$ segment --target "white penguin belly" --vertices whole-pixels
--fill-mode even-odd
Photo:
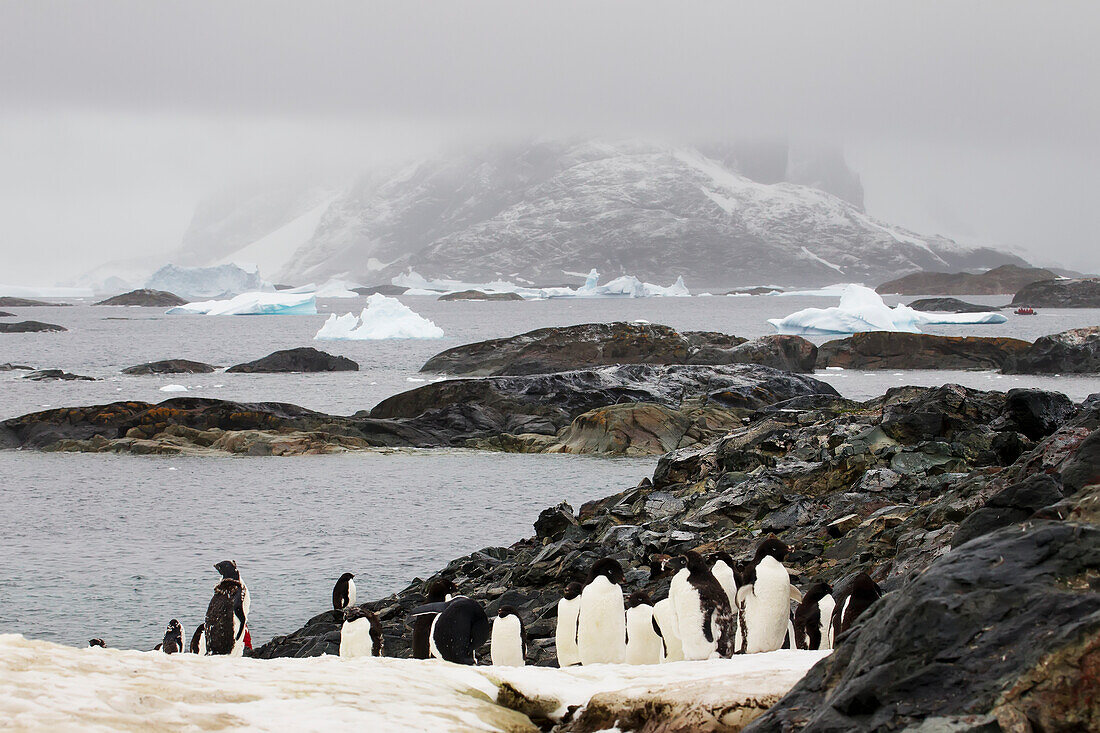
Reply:
[[[356,587],[353,579],[349,579],[348,584],[348,608],[352,607],[356,605]]]
[[[671,600],[666,598],[654,605],[654,618],[661,630],[663,641],[663,653],[662,662],[675,662],[684,660],[683,651],[678,629],[678,623]]]
[[[718,645],[717,635],[712,632],[712,641],[706,640],[703,627],[705,615],[700,594],[688,581],[689,573],[686,569],[681,569],[674,577],[670,585],[669,595],[674,607],[678,624],[678,631],[685,660],[705,660],[716,654]]]
[[[496,617],[493,621],[490,643],[490,653],[491,661],[494,666],[524,666],[525,662],[520,621],[516,616],[510,615],[505,617]]]
[[[583,665],[603,663],[622,663],[625,651],[625,608],[622,592],[619,586],[611,583],[607,578],[601,576],[596,578],[584,588],[581,597],[577,637],[580,660]]]
[[[790,590],[789,575],[785,567],[772,557],[765,557],[756,567],[756,578],[751,592],[744,597],[746,618],[747,638],[746,653],[769,652],[781,648],[787,631],[790,611]]]
[[[835,608],[835,601],[831,594],[826,594],[818,603],[820,615],[820,625],[821,637],[820,648],[825,649],[832,648],[832,615]]]
[[[653,607],[648,605],[640,605],[626,611],[627,640],[624,659],[626,664],[644,665],[660,663],[662,658],[662,641],[653,628]]]
[[[341,636],[339,650],[339,657],[352,658],[372,655],[373,643],[371,636],[371,626],[369,618],[364,617],[348,622],[344,622],[341,628]]]
[[[735,577],[732,569],[723,560],[718,560],[714,565],[712,569],[713,574],[725,592],[729,600],[735,621],[738,607],[737,600],[737,587]]]
[[[435,643],[435,630],[439,615],[437,614],[432,619],[432,623],[429,632],[429,654],[431,658],[442,659],[443,657],[439,651]]]
[[[576,640],[578,617],[580,602],[579,597],[572,599],[561,599],[558,604],[558,612],[555,636],[555,645],[559,667],[565,667],[580,663],[580,658]]]
[[[235,657],[239,657],[243,656],[244,650],[244,631],[242,631],[242,625],[239,618],[234,614],[232,619],[234,643],[229,656]],[[240,635],[238,639],[238,632]]]

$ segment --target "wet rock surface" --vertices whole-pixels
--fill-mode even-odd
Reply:
[[[216,367],[205,363],[183,359],[169,359],[136,365],[123,369],[122,373],[132,375],[173,374],[194,373],[211,373],[216,371]]]
[[[12,323],[0,322],[0,333],[27,333],[50,332],[63,332],[68,330],[64,327],[59,325],[35,321],[23,321]]]
[[[912,309],[925,312],[938,312],[961,313],[984,312],[999,310],[1003,306],[992,306],[969,303],[955,298],[947,297],[938,297],[936,298],[927,298],[915,300],[907,304]]]
[[[1021,288],[1015,295],[1011,303],[1012,306],[1067,308],[1100,308],[1100,278],[1082,278],[1080,279],[1058,279],[1032,283]]]
[[[287,373],[349,371],[358,371],[359,365],[352,360],[342,356],[335,356],[311,347],[302,347],[294,349],[280,350],[255,361],[236,365],[226,370],[230,373]]]
[[[919,295],[966,295],[1013,294],[1033,282],[1052,280],[1058,277],[1056,273],[1042,268],[1031,268],[1008,264],[977,274],[970,273],[918,272],[879,285],[875,290],[882,294]]]
[[[15,314],[10,313],[8,312],[0,311],[0,317],[15,317]]]
[[[109,298],[93,304],[103,306],[132,306],[155,307],[171,307],[186,304],[187,300],[167,291],[144,289],[138,289]]]
[[[1001,337],[952,337],[935,335],[892,332],[864,332],[845,338],[827,342],[818,348],[817,367],[824,368],[829,366],[856,369],[999,369],[1031,349],[1031,344],[1023,340]]]
[[[95,381],[95,378],[69,373],[59,369],[34,370],[22,378],[34,381]]]
[[[1040,337],[1024,352],[1016,355],[1006,363],[1003,370],[1007,373],[1024,374],[1049,374],[1100,373],[1100,327],[1095,326],[1074,329],[1060,333]]]

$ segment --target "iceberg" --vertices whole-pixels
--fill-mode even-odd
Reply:
[[[316,297],[313,293],[297,294],[289,293],[283,292],[248,292],[226,300],[211,300],[189,303],[169,309],[166,314],[229,315],[317,315]]]
[[[780,334],[846,334],[870,331],[887,331],[921,333],[919,325],[942,324],[992,324],[1003,323],[1008,320],[1003,314],[992,312],[954,314],[950,313],[929,313],[918,311],[901,304],[893,308],[886,305],[879,294],[867,287],[852,284],[845,287],[838,306],[827,308],[809,308],[798,311],[781,319],[767,319]]]
[[[353,312],[340,316],[332,313],[315,336],[315,340],[372,340],[395,339],[435,339],[444,337],[444,331],[431,321],[422,317],[395,298],[377,294],[367,297],[367,305],[357,317]]]
[[[312,283],[295,288],[281,291],[285,293],[300,294],[312,293],[318,298],[356,298],[360,296],[352,288],[361,286],[353,283],[337,280],[331,280],[319,286]]]
[[[154,272],[145,283],[145,288],[171,292],[185,298],[196,300],[214,298],[222,298],[256,291],[273,292],[275,287],[261,279],[258,269],[247,270],[235,264],[226,264],[209,267],[182,267],[170,264]]]
[[[627,275],[621,276],[610,281],[604,285],[598,285],[599,273],[594,267],[588,274],[585,284],[576,292],[575,297],[691,297],[681,275],[672,286],[664,287],[650,283],[642,282],[633,276]]]
[[[634,276],[626,275],[614,279],[604,285],[598,285],[599,272],[594,268],[587,274],[585,284],[578,288],[562,287],[536,288],[519,285],[510,281],[498,280],[485,283],[476,283],[445,279],[429,279],[411,270],[391,279],[391,284],[408,288],[405,295],[437,295],[468,290],[476,290],[486,293],[515,293],[526,299],[570,298],[675,297],[689,297],[690,293],[681,276],[669,287],[643,282]]]

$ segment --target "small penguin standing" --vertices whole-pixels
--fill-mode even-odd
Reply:
[[[200,623],[196,629],[190,641],[189,652],[198,655],[206,655],[205,639],[205,635],[204,631],[205,627],[205,623]]]
[[[577,639],[579,657],[582,665],[602,663],[622,663],[625,653],[625,607],[621,584],[624,578],[621,566],[615,559],[605,558],[594,563],[580,597]]]
[[[703,660],[716,657],[729,658],[734,652],[735,632],[733,624],[733,613],[724,589],[714,576],[703,557],[698,552],[690,551],[673,560],[678,569],[671,582],[669,592],[678,622],[678,630],[686,660]]]
[[[643,591],[638,591],[630,595],[626,600],[626,645],[624,659],[626,664],[641,665],[661,663],[663,655],[663,643],[654,621],[654,607],[648,594]]]
[[[559,600],[557,607],[557,617],[555,635],[555,647],[559,667],[563,668],[581,663],[577,643],[578,619],[580,607],[580,597],[583,587],[580,583],[575,581],[568,584],[563,591],[563,598]]]
[[[243,606],[244,586],[236,579],[224,578],[216,587],[205,617],[204,630],[206,650],[208,655],[225,655],[238,657],[243,655],[245,627],[248,618]]]
[[[160,650],[167,654],[181,653],[184,651],[183,638],[184,636],[183,627],[177,619],[172,619],[168,624],[163,640],[160,646]]]
[[[654,604],[653,620],[654,630],[661,637],[663,646],[662,663],[675,662],[684,660],[682,644],[678,630],[678,622],[671,599],[666,598]]]
[[[432,620],[429,638],[429,648],[432,657],[459,664],[477,665],[476,650],[489,639],[491,632],[490,623],[487,615],[479,603],[466,596],[456,596],[447,601],[427,604],[411,611],[413,616],[431,616]]]
[[[794,648],[816,650],[831,648],[830,636],[832,617],[835,604],[832,594],[832,589],[827,583],[819,582],[811,586],[794,612],[793,627]]]
[[[332,597],[334,611],[342,611],[350,607],[355,605],[356,597],[356,587],[353,579],[355,576],[351,573],[343,573],[334,586]]]
[[[861,572],[852,578],[845,591],[837,601],[832,616],[832,632],[830,642],[830,647],[835,642],[835,638],[849,629],[858,617],[877,600],[882,597],[883,593],[881,589],[866,572]]]
[[[344,619],[341,629],[339,652],[339,657],[350,658],[366,656],[381,657],[384,653],[384,646],[381,623],[378,617],[374,612],[359,606],[350,606],[344,612]]]
[[[525,666],[526,648],[526,631],[523,622],[516,609],[511,606],[501,606],[496,616],[493,620],[490,644],[490,655],[493,666]]]
[[[790,604],[792,597],[800,599],[800,594],[791,586],[789,573],[782,563],[789,551],[788,547],[777,538],[767,538],[759,545],[753,559],[744,570],[741,584],[738,590],[739,622],[741,633],[740,653],[752,653],[773,651],[781,648],[787,635],[790,621]]]
[[[435,617],[431,614],[424,614],[414,617],[412,629],[412,656],[416,659],[427,659],[431,656],[430,649],[431,629]],[[441,603],[451,599],[458,591],[457,587],[453,581],[445,578],[436,578],[428,583],[425,589],[428,604]]]

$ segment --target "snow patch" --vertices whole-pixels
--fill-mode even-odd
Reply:
[[[801,251],[810,258],[836,271],[841,274],[845,274],[842,268],[809,251],[805,246],[801,246]]]
[[[315,340],[371,340],[394,339],[435,339],[444,337],[444,331],[429,320],[424,318],[396,299],[379,294],[374,294],[367,298],[367,305],[358,317],[351,313],[340,316],[332,314],[315,336]]]

